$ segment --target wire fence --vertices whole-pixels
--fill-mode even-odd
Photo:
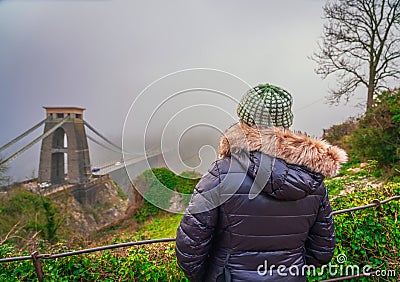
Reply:
[[[164,238],[160,239],[146,240],[141,241],[131,242],[109,245],[75,251],[68,252],[55,254],[41,254],[35,251],[29,256],[25,256],[5,258],[0,259],[0,263],[12,262],[17,261],[28,260],[32,260],[35,270],[39,282],[42,282],[44,278],[44,274],[41,263],[40,259],[54,259],[77,255],[85,254],[89,253],[102,251],[112,249],[122,248],[134,246],[152,244],[157,243],[174,242],[176,238]],[[380,201],[376,199],[371,203],[366,205],[335,211],[332,212],[333,215],[341,214],[369,208],[378,207],[383,204],[389,203],[389,202],[400,199],[400,194],[387,199]],[[341,281],[350,279],[359,278],[365,276],[373,276],[377,271],[371,271],[373,272],[364,273],[357,275],[347,276],[335,278],[321,281],[324,282],[328,282]]]

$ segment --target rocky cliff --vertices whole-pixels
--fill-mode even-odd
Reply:
[[[49,196],[57,203],[60,213],[64,219],[63,225],[64,229],[68,229],[73,233],[77,233],[82,235],[89,234],[106,226],[124,217],[126,213],[129,203],[128,198],[124,192],[119,188],[113,180],[106,178],[87,185],[78,185],[72,188],[60,191]]]

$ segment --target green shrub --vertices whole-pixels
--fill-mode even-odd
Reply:
[[[158,214],[158,209],[167,210],[171,204],[171,198],[174,194],[170,191],[175,191],[179,193],[191,195],[193,192],[195,186],[199,180],[199,174],[195,172],[185,172],[180,175],[177,175],[166,168],[153,168],[153,169],[145,171],[134,180],[135,187],[144,192],[145,206],[137,211],[133,217],[140,223],[145,221],[150,216],[154,216]],[[187,204],[191,197],[185,197],[183,204]]]
[[[27,239],[32,238],[35,234],[42,238],[53,242],[57,241],[57,233],[62,217],[56,204],[50,199],[28,191],[21,188],[16,188],[6,194],[0,196],[0,238],[4,238],[9,231],[13,231],[8,241],[10,241],[17,245],[24,245]],[[21,238],[26,238],[25,240]]]
[[[400,175],[400,92],[385,92],[377,97],[376,102],[360,121],[358,129],[354,131],[351,138],[352,146],[351,154],[357,158],[364,161],[371,160],[376,160],[378,163],[377,169],[384,169],[387,174],[394,175]]]
[[[133,217],[138,223],[142,223],[146,221],[149,217],[153,217],[159,214],[160,209],[152,204],[145,200],[145,205],[141,208],[136,211]]]
[[[349,145],[346,141],[347,138],[352,135],[354,131],[358,128],[358,121],[355,117],[350,117],[348,120],[340,124],[331,126],[330,128],[326,129],[323,130],[323,133],[322,138],[326,140],[332,144],[335,145],[339,146],[345,149],[349,149]]]
[[[376,97],[374,104],[362,117],[356,119],[352,118],[341,124],[332,126],[328,129],[324,129],[323,138],[333,144],[341,147],[349,153],[350,163],[354,164],[362,162],[372,161],[376,161],[377,165],[375,171],[377,176],[383,175],[391,177],[400,176],[400,90],[395,91],[388,91],[381,94]]]

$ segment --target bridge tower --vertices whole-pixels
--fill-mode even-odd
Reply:
[[[53,184],[69,183],[76,184],[84,183],[88,180],[90,173],[90,162],[87,138],[84,125],[83,114],[84,108],[74,107],[45,107],[47,119],[45,123],[44,133],[53,130],[51,134],[44,138],[41,145],[39,169],[39,181],[44,182],[50,181]]]

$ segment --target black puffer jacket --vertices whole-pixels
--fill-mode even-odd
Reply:
[[[337,148],[333,148],[336,154],[333,158],[337,163],[332,163],[334,171],[326,172],[321,165],[315,166],[311,163],[290,163],[281,157],[288,153],[289,146],[281,153],[279,133],[275,128],[273,134],[277,144],[273,152],[278,158],[273,158],[267,148],[253,142],[251,132],[246,132],[247,142],[243,143],[242,137],[238,138],[228,130],[224,136],[229,142],[229,149],[224,146],[225,139],[221,140],[220,151],[221,159],[215,162],[209,171],[197,185],[187,212],[183,217],[177,232],[176,251],[178,263],[191,281],[262,281],[306,281],[301,271],[304,264],[319,266],[328,263],[332,257],[335,246],[334,225],[326,189],[323,183],[324,176],[321,172],[332,176],[337,170],[340,162],[345,161],[345,154]],[[304,142],[310,141],[323,146],[315,148],[319,152],[327,152],[333,147],[328,144],[300,135],[284,132],[282,144],[294,138],[302,137]],[[271,132],[264,132],[264,137],[268,137]],[[312,161],[318,156],[310,156]]]

